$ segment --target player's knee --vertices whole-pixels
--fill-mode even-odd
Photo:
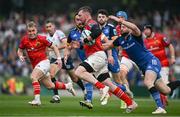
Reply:
[[[148,88],[152,87],[154,85],[152,81],[148,79],[144,79],[144,85]]]
[[[171,93],[171,90],[168,86],[165,90],[163,90],[162,94],[163,92],[166,96],[167,95]]]
[[[75,75],[79,77],[82,72],[82,71],[81,67],[78,67],[75,71]]]
[[[52,85],[49,85],[45,87],[49,90],[56,88],[55,87],[55,86],[52,82]]]
[[[38,81],[39,80],[31,75],[30,79],[31,79],[32,82]]]
[[[120,70],[120,76],[121,78],[125,78],[128,72],[125,70]]]

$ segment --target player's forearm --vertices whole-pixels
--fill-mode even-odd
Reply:
[[[51,47],[54,51],[56,55],[57,58],[61,58],[58,48],[54,45],[51,46]]]
[[[108,57],[111,57],[112,55],[112,50],[110,49],[108,50],[107,51]]]
[[[64,51],[64,57],[67,57],[67,59],[70,55],[70,51],[72,51],[68,48],[65,48]]]
[[[103,50],[113,49],[112,48],[114,47],[113,42],[113,40],[109,40],[109,41],[103,44],[102,45]]]
[[[65,48],[67,46],[65,45],[61,45],[63,46],[59,46],[58,49],[61,50]]]
[[[175,50],[172,44],[169,45],[169,50],[171,58],[175,58]]]
[[[141,33],[140,29],[134,24],[130,22],[123,20],[122,22],[121,20],[121,24],[125,25],[126,26],[131,29],[136,36],[139,36]]]
[[[19,48],[18,49],[17,53],[18,57],[23,56],[23,50]]]

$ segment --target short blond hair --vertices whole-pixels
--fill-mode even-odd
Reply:
[[[27,23],[27,28],[37,27],[36,23],[33,21],[31,21]]]

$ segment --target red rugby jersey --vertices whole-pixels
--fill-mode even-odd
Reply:
[[[21,39],[21,41],[19,47],[21,49],[25,49],[27,52],[29,58],[33,67],[33,68],[41,61],[47,59],[46,51],[46,47],[48,47],[52,45],[52,42],[49,42],[46,38],[45,36],[37,35],[38,36],[34,39],[29,39],[27,35],[25,36]]]
[[[91,55],[96,52],[101,51],[103,51],[101,39],[101,34],[99,37],[95,39],[95,43],[92,45],[90,45],[84,44],[84,48],[86,56],[87,57]],[[97,25],[97,22],[91,19],[86,23],[86,24],[84,28],[86,30],[91,30],[92,26]]]
[[[148,38],[144,39],[144,41],[146,48],[154,54],[160,61],[162,66],[165,67],[169,66],[169,63],[168,58],[166,54],[165,48],[168,46],[169,46],[170,42],[169,39],[167,39],[164,35],[157,33],[155,33],[153,37]]]

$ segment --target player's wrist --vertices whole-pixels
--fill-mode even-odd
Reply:
[[[19,58],[23,58],[22,54],[21,56],[20,54]]]
[[[61,57],[57,57],[57,60],[61,60]]]
[[[173,55],[170,57],[174,59],[176,57]]]

